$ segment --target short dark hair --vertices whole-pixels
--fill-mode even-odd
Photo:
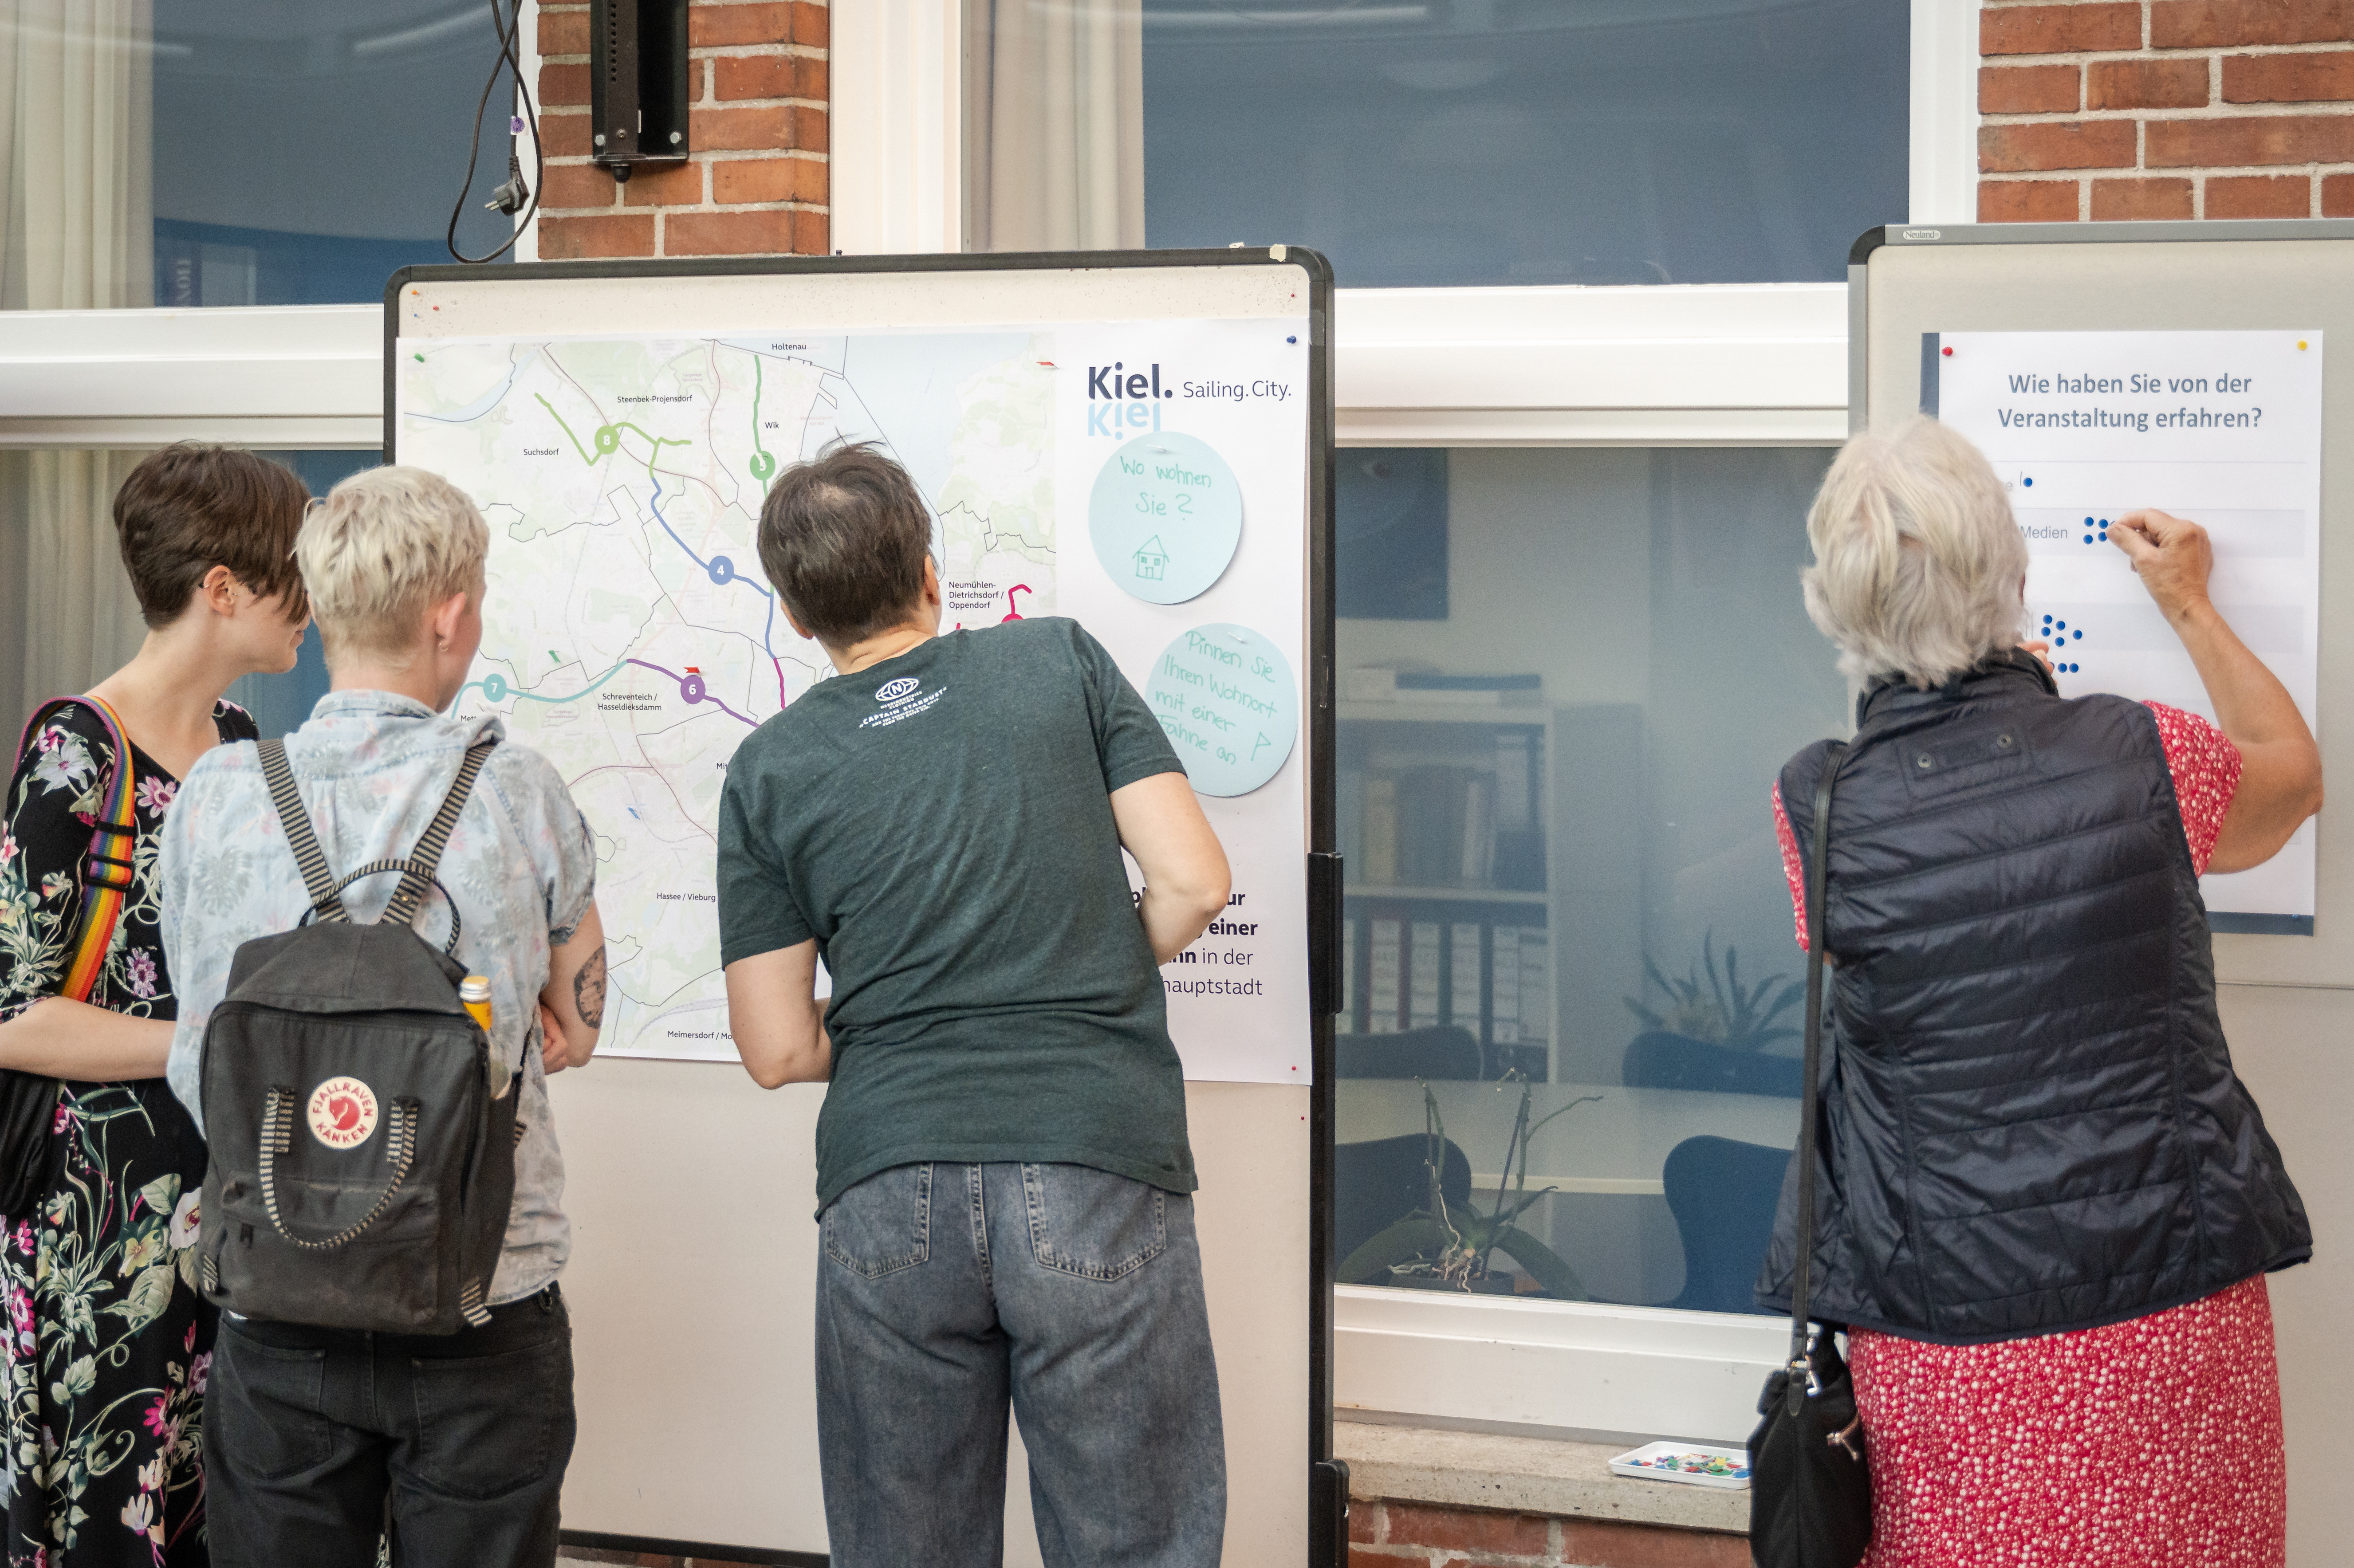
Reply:
[[[283,593],[290,615],[307,615],[307,599],[292,551],[310,498],[306,486],[290,469],[244,450],[211,444],[179,443],[152,453],[133,469],[114,497],[112,512],[123,561],[147,626],[159,629],[178,619],[213,566],[226,566],[239,583],[262,599]]]
[[[921,494],[905,469],[869,442],[837,447],[779,474],[762,506],[758,548],[766,574],[796,621],[830,646],[843,647],[891,628],[908,614],[921,597],[924,565],[929,555],[931,523]]]

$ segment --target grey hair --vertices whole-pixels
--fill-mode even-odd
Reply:
[[[1860,679],[1900,678],[1925,690],[2020,642],[2024,619],[2022,587],[2029,556],[2002,482],[1972,442],[1932,418],[1915,416],[1886,430],[1867,430],[1850,438],[1828,471],[1808,516],[1808,535],[1816,561],[1801,577],[1807,611],[1819,630],[1840,650],[1842,672]]]
[[[363,471],[338,483],[323,502],[315,503],[299,535],[294,552],[330,663],[355,652],[398,660],[413,650],[426,609],[459,592],[481,589],[489,540],[487,526],[471,498],[447,480],[423,468],[391,466]]]

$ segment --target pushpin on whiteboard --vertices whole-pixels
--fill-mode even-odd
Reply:
[[[1954,349],[1949,345],[1942,348],[1941,353],[1946,356],[1951,357],[1954,353]]]

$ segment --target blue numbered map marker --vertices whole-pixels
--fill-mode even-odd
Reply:
[[[1194,599],[1214,585],[1234,558],[1242,525],[1242,501],[1238,482],[1224,459],[1201,439],[1172,430],[1140,436],[1116,450],[1098,473],[1088,501],[1089,533],[1095,552],[1105,571],[1126,593],[1150,603],[1175,604]]]
[[[1147,699],[1185,766],[1192,785],[1200,794],[1230,798],[1249,793],[1270,780],[1291,753],[1298,732],[1298,698],[1289,664],[1268,639],[1241,625],[1211,622],[1187,630],[1170,642],[1153,664],[1147,689]]]

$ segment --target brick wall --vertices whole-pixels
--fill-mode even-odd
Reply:
[[[590,162],[588,6],[584,0],[543,0],[535,15],[541,64],[537,100],[547,161],[537,249],[542,260],[828,252],[828,9],[813,0],[692,0],[689,11],[690,158],[684,164],[639,170],[624,184]]]
[[[1979,219],[2025,221],[2354,217],[2354,0],[1987,0],[1981,15]]]
[[[1592,1520],[1563,1518],[1400,1501],[1355,1499],[1350,1504],[1349,1568],[1750,1568],[1752,1560],[1744,1536]]]

